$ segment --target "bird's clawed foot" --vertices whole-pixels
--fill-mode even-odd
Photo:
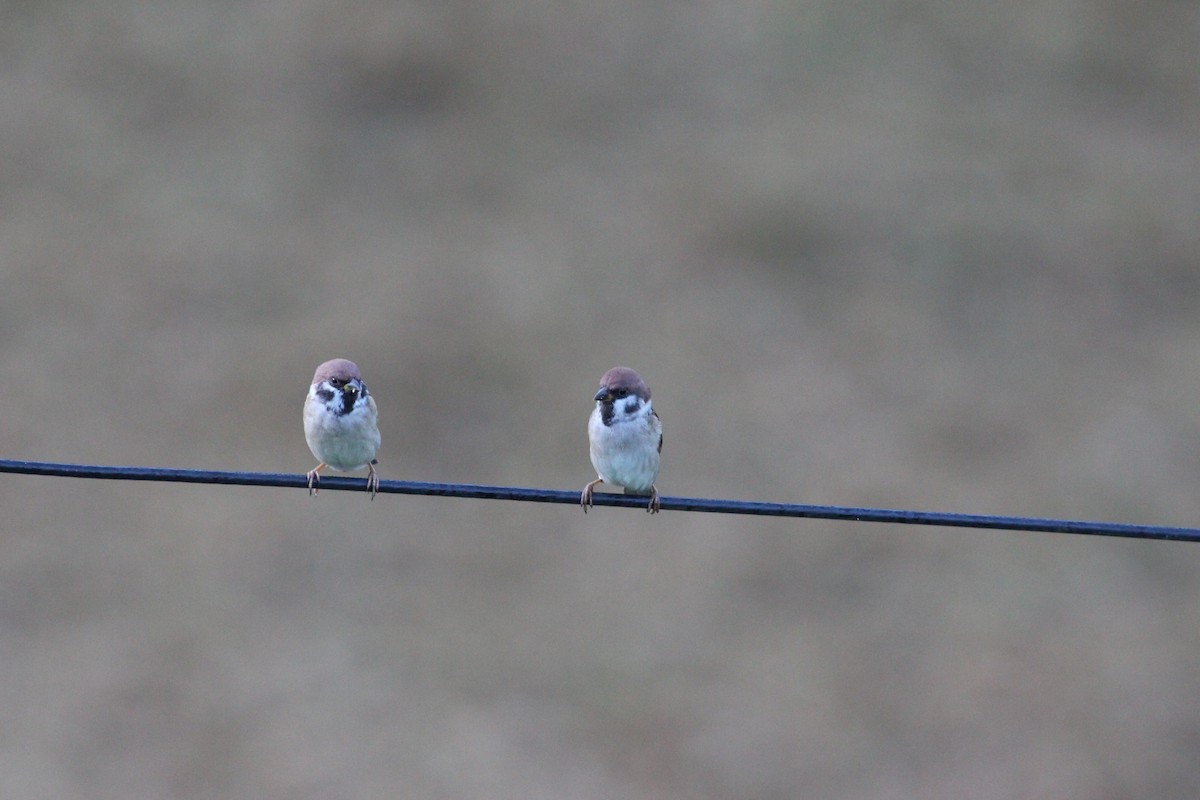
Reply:
[[[380,479],[374,467],[378,460],[373,460],[368,466],[367,488],[370,496],[370,500],[374,499],[379,490]]]
[[[319,492],[319,484],[320,478],[319,473],[321,469],[327,466],[325,463],[320,463],[317,467],[307,473],[308,488],[310,496],[316,496]]]
[[[600,477],[592,481],[585,486],[581,493],[580,500],[585,515],[591,505],[592,507],[593,489],[596,485],[604,482]]]
[[[651,514],[657,514],[660,510],[660,497],[656,487],[652,485],[651,488],[651,498],[647,507],[647,512]]]

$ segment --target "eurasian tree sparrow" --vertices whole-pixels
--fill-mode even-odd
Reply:
[[[649,495],[647,510],[651,514],[659,512],[659,495],[654,484],[659,471],[662,442],[662,424],[651,404],[651,391],[636,371],[624,367],[616,367],[604,374],[594,398],[596,404],[589,420],[590,459],[599,477],[585,486],[581,494],[581,504],[585,512],[592,503],[593,489],[597,484],[605,483],[624,488],[627,495]]]
[[[377,423],[377,406],[362,379],[358,366],[350,360],[338,358],[323,363],[316,370],[304,405],[304,426],[306,440],[311,451],[320,463],[307,474],[310,495],[318,494],[320,478],[319,471],[327,466],[340,471],[354,471],[364,467],[368,468],[367,487],[372,500],[378,491],[379,479],[374,467],[381,439]]]

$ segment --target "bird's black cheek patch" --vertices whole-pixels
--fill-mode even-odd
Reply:
[[[326,388],[321,388],[316,391],[316,395],[323,403],[327,403],[333,399],[334,395],[333,390]]]
[[[636,396],[625,405],[625,415],[631,415],[637,412],[641,407],[641,401]]]

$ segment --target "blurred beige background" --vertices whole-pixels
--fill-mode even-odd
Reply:
[[[127,2],[32,0],[0,10],[0,452],[7,458],[302,473],[314,465],[300,431],[300,405],[315,364],[334,355],[357,360],[382,409],[382,477],[579,489],[591,476],[584,425],[600,373],[621,362],[646,376],[665,424],[664,494],[1198,525],[1200,509],[1200,11],[1193,3],[709,2]],[[52,798],[1182,798],[1200,795],[1200,549],[1191,544],[600,509],[354,494],[0,476],[0,796]]]

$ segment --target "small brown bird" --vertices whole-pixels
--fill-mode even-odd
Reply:
[[[590,459],[599,477],[585,486],[581,494],[581,504],[585,512],[592,503],[593,488],[601,482],[624,488],[627,495],[649,495],[647,510],[651,514],[659,512],[660,502],[655,483],[660,467],[660,456],[662,445],[662,425],[659,417],[652,407],[650,390],[638,373],[626,367],[615,367],[604,374],[594,398],[596,405],[589,420]]]
[[[323,363],[316,370],[304,405],[304,427],[306,440],[311,451],[320,463],[307,474],[310,496],[319,492],[320,472],[325,466],[341,471],[354,471],[364,467],[368,468],[367,487],[372,500],[378,491],[379,479],[374,467],[381,440],[377,422],[377,408],[356,364],[346,359],[337,358]]]

